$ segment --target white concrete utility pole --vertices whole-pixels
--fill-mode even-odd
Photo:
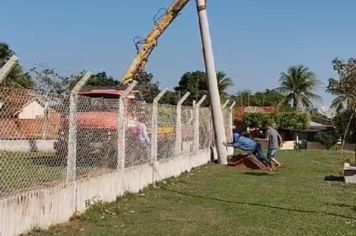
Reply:
[[[226,148],[222,143],[226,141],[224,123],[220,100],[216,75],[212,45],[211,41],[208,21],[207,12],[206,0],[196,0],[201,34],[203,50],[205,65],[205,67],[208,79],[208,83],[212,112],[215,137],[217,149],[219,163],[227,166],[227,153]]]

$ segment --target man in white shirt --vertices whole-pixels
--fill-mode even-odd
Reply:
[[[151,142],[147,132],[147,127],[145,123],[145,119],[144,114],[141,114],[139,117],[137,127],[138,134],[137,134],[142,147],[143,153],[146,159],[150,157],[150,146]]]

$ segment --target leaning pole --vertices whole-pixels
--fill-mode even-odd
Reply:
[[[224,124],[223,115],[221,107],[220,98],[218,88],[214,59],[212,45],[209,28],[207,13],[207,9],[206,0],[196,0],[197,4],[197,9],[198,13],[202,44],[205,64],[205,69],[207,74],[210,99],[212,112],[213,122],[214,131],[217,149],[219,163],[223,165],[227,165],[227,153],[226,148],[223,144],[226,140]]]

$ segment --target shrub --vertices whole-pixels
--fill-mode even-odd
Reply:
[[[281,128],[291,130],[303,130],[309,127],[311,119],[310,115],[308,113],[288,112],[283,112],[279,113],[275,113],[273,118],[278,127]]]
[[[309,113],[287,112],[280,112],[275,114],[255,113],[246,113],[244,116],[244,123],[245,127],[256,128],[261,128],[266,127],[269,122],[274,122],[277,126],[279,128],[291,130],[303,130],[309,127],[310,121],[311,119]]]
[[[256,128],[261,128],[265,127],[270,119],[270,116],[266,114],[260,113],[246,113],[244,117],[244,123],[245,127]]]
[[[338,137],[336,133],[334,132],[329,132],[325,133],[319,133],[315,136],[315,140],[319,142],[328,150],[338,142]]]

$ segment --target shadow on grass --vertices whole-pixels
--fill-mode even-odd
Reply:
[[[273,174],[265,172],[245,172],[243,173],[247,175],[258,176],[273,176]]]
[[[334,206],[344,208],[349,208],[354,211],[356,211],[356,206],[354,205],[347,204],[343,203],[331,203],[327,202],[326,204],[332,206]]]
[[[202,199],[212,201],[214,201],[226,203],[238,205],[245,205],[255,207],[265,208],[278,210],[285,211],[300,213],[316,214],[329,216],[340,217],[340,218],[356,220],[356,217],[349,216],[328,212],[312,210],[307,210],[291,208],[275,206],[259,203],[254,203],[235,201],[228,200],[217,198],[205,196],[198,195],[170,189],[165,188],[167,187],[162,187],[162,190],[164,190],[168,192],[179,194],[185,196]]]
[[[326,176],[324,179],[324,181],[339,182],[344,182],[344,176],[338,176],[328,175],[330,176]]]

